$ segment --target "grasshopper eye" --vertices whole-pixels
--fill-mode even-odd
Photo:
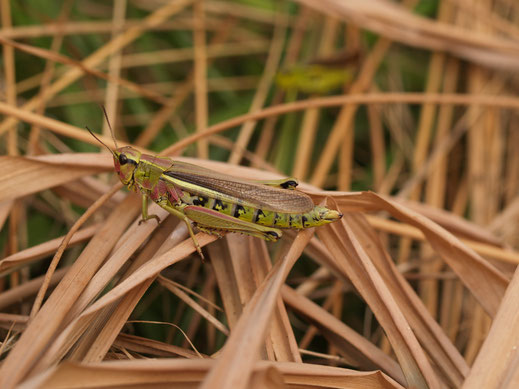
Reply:
[[[126,155],[122,154],[119,157],[119,161],[120,165],[126,165],[124,164],[128,163],[128,157],[127,159]]]

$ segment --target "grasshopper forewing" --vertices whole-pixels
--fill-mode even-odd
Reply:
[[[301,229],[323,225],[340,219],[343,214],[322,206],[315,206],[307,194],[293,189],[297,186],[297,180],[290,178],[274,181],[258,181],[244,180],[190,164],[161,157],[144,154],[129,146],[118,148],[114,136],[115,151],[105,145],[113,155],[115,169],[122,183],[130,189],[141,193],[143,197],[142,222],[155,217],[159,222],[157,215],[148,215],[148,197],[169,212],[185,221],[190,235],[199,254],[203,257],[201,250],[193,232],[192,223],[201,231],[220,236],[225,232],[237,232],[261,238],[270,241],[277,241],[282,235],[281,229]],[[87,128],[98,141],[102,142]]]

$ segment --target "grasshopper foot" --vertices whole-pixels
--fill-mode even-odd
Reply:
[[[138,225],[141,225],[141,223],[145,222],[151,219],[155,219],[159,225],[160,223],[160,219],[157,215],[153,214],[154,215],[149,215],[145,218],[143,218],[139,221]]]
[[[202,263],[206,262],[205,261],[205,258],[202,252],[202,250],[197,240],[194,235],[192,236],[191,237],[196,250],[201,258]]]
[[[198,253],[201,258],[202,263],[206,262],[205,261],[205,258],[200,247],[198,245],[196,248]]]

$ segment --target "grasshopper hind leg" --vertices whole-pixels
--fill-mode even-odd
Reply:
[[[249,222],[202,207],[189,205],[184,207],[182,210],[187,217],[194,222],[201,231],[218,235],[222,232],[231,232],[240,233],[260,238],[269,241],[276,241],[282,236],[282,232],[278,229],[260,225]]]
[[[205,233],[216,236],[219,238],[221,238],[225,235],[223,233],[224,231],[222,230],[213,228],[206,226],[199,225],[198,223],[194,223],[198,230]]]
[[[239,229],[217,229],[212,227],[200,225],[201,224],[196,223],[196,227],[201,231],[209,234],[218,236],[219,238],[223,237],[223,233],[228,232],[232,232],[239,233],[263,239],[267,241],[277,241],[281,237],[281,233],[279,230],[271,229],[274,231],[268,231],[262,232],[249,230]]]

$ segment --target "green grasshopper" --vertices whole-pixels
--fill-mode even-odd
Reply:
[[[203,254],[193,231],[192,223],[201,231],[220,236],[226,232],[236,232],[272,241],[278,240],[282,235],[280,228],[300,229],[318,226],[333,222],[341,218],[343,214],[322,206],[315,206],[309,196],[294,189],[298,184],[295,179],[289,178],[273,181],[262,181],[244,180],[191,164],[161,157],[144,154],[129,146],[119,148],[112,130],[112,136],[116,149],[112,150],[105,144],[87,127],[92,136],[110,151],[113,156],[115,169],[122,183],[130,189],[142,194],[142,222],[153,218],[160,222],[158,215],[148,215],[148,198],[185,222],[192,240],[199,254],[203,259]]]

